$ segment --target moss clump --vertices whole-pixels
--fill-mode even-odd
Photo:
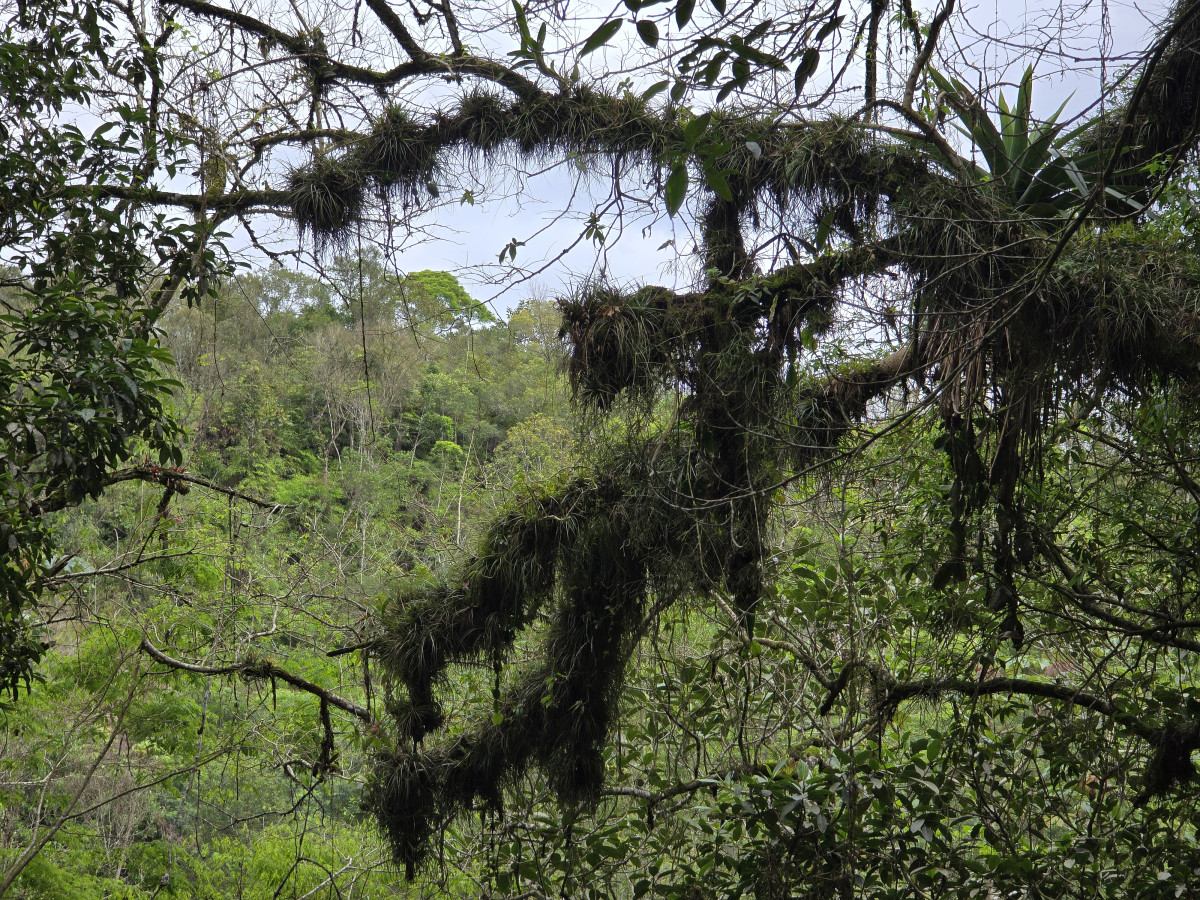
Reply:
[[[563,318],[560,336],[569,339],[572,350],[566,366],[573,392],[583,405],[605,410],[622,394],[634,398],[651,398],[673,379],[684,379],[684,363],[701,339],[709,314],[697,298],[681,298],[662,288],[648,287],[626,294],[610,284],[596,283],[587,286],[574,297],[560,302]]]
[[[600,504],[612,501],[611,493],[599,489],[595,483],[582,478],[516,506],[491,524],[477,553],[452,580],[418,588],[396,598],[383,616],[384,634],[378,645],[378,655],[390,674],[406,686],[409,700],[394,709],[401,739],[418,741],[442,723],[442,710],[434,695],[434,686],[450,661],[466,661],[505,651],[554,591],[559,554],[575,540],[582,523]]]
[[[366,180],[362,171],[353,159],[319,156],[308,166],[292,172],[289,187],[289,200],[295,220],[301,233],[310,233],[318,247],[341,241],[346,233],[360,221],[365,203]]]
[[[433,178],[436,161],[435,147],[431,144],[403,110],[393,107],[385,111],[356,152],[362,170],[366,171],[380,187],[386,190],[398,185],[423,186]]]
[[[635,498],[623,497],[615,484],[593,485],[588,492],[579,484],[507,517],[511,542],[494,527],[487,541],[488,555],[471,563],[461,596],[429,593],[402,612],[380,648],[388,668],[422,691],[450,663],[484,652],[506,650],[515,636],[512,626],[525,620],[558,577],[562,595],[542,649],[542,661],[507,690],[496,715],[482,717],[462,734],[429,750],[409,749],[379,757],[363,802],[391,841],[395,856],[411,873],[426,857],[432,836],[445,821],[479,801],[497,801],[504,786],[538,762],[561,798],[574,802],[596,795],[603,781],[602,748],[611,730],[625,665],[648,590],[647,556],[636,549],[634,516],[648,510]],[[562,509],[568,498],[583,502],[572,511]],[[456,620],[455,607],[460,604],[470,609]],[[436,608],[450,618],[431,615]],[[556,512],[567,512],[556,525]]]
[[[463,98],[456,115],[439,117],[439,130],[448,137],[452,135],[466,144],[487,154],[499,148],[509,137],[511,109],[505,102],[495,95],[481,91],[474,91]]]
[[[1200,374],[1200,262],[1190,249],[1125,228],[1113,228],[1099,235],[1073,242],[1050,274],[1034,308],[1039,317],[1034,326],[1047,348],[1075,378],[1088,376],[1102,363],[1117,383],[1132,388],[1147,386],[1165,376],[1194,382]]]

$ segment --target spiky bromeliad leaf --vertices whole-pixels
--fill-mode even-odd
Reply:
[[[956,127],[978,147],[988,166],[988,173],[979,170],[980,177],[989,179],[1001,186],[1013,208],[1039,218],[1054,218],[1077,206],[1090,192],[1088,174],[1098,170],[1102,163],[1101,151],[1093,151],[1067,158],[1062,150],[1093,124],[1089,122],[1064,135],[1064,124],[1057,122],[1067,102],[1040,124],[1031,122],[1033,68],[1027,68],[1020,84],[1015,105],[1010,107],[1002,92],[998,97],[999,128],[993,123],[966,84],[930,69],[930,77],[947,97],[961,124]],[[1118,192],[1117,199],[1128,199]]]

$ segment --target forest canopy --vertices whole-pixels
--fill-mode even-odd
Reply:
[[[125,662],[104,683],[131,709],[140,678],[225,680],[288,690],[315,708],[302,754],[276,749],[301,806],[343,778],[396,867],[455,893],[454,870],[491,895],[634,896],[1180,895],[1200,876],[1195,793],[1200,745],[1197,393],[1200,358],[1200,268],[1192,214],[1200,117],[1200,2],[1167,7],[1134,58],[1107,59],[1104,6],[1097,96],[1063,103],[1050,68],[1082,56],[1071,9],[1024,42],[989,42],[978,10],[886,0],[571,3],[123,3],[83,0],[74,6],[25,2],[9,13],[0,62],[4,99],[4,357],[3,683],[19,717],[64,609],[63,623],[107,621]],[[529,296],[502,322],[449,272],[403,271],[405,246],[435,236],[439,210],[523,199],[545,170],[576,188],[552,224],[562,252],[591,243],[600,257],[670,229],[686,276],[671,286],[615,283],[603,263],[551,303]],[[107,491],[146,487],[135,557],[72,571]],[[195,488],[226,502],[224,571],[185,571],[192,553],[172,518]],[[318,589],[306,574],[286,590],[296,625],[279,626],[279,591],[305,552],[269,552],[276,515],[292,534],[342,548]],[[0,892],[18,881],[77,811],[79,791],[50,826],[38,814],[14,825]],[[159,612],[123,620],[70,586],[131,578]],[[519,291],[557,259],[525,263],[528,237],[514,237],[479,277]],[[201,593],[239,610],[277,603],[271,622],[197,626],[186,611]],[[235,503],[265,512],[257,571],[236,557]],[[325,861],[327,890],[376,888]],[[238,273],[239,246],[277,265]],[[122,711],[91,772],[124,734]],[[330,494],[357,465],[358,488]],[[238,294],[253,317],[231,326]]]

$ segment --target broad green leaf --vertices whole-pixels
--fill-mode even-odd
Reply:
[[[657,82],[642,93],[641,98],[644,101],[648,101],[658,94],[666,90],[669,84],[669,80],[665,80]]]
[[[613,19],[606,22],[594,31],[586,40],[580,56],[585,56],[602,47],[616,35],[623,25],[623,19]]]
[[[1140,212],[1145,209],[1145,205],[1129,195],[1111,187],[1106,187],[1104,192],[1108,195],[1129,205],[1135,211]]]
[[[704,113],[694,118],[685,126],[684,137],[685,143],[690,147],[694,147],[707,130],[711,117],[711,113]]]
[[[724,173],[718,170],[711,170],[705,169],[705,179],[714,192],[723,199],[729,202],[733,202],[733,194]]]
[[[517,0],[513,0],[513,4],[517,25],[520,33],[523,39],[522,44],[531,43],[531,35],[529,31],[526,14],[522,6]]]
[[[821,27],[816,36],[816,43],[820,43],[841,25],[845,18],[844,14],[833,17]]]
[[[1026,171],[1036,171],[1045,161],[1045,150],[1041,160],[1027,158],[1031,137],[1030,109],[1033,71],[1031,65],[1027,69],[1020,85],[1016,107],[1011,112],[1011,121],[1008,132],[1005,136],[1008,155],[1012,165]]]
[[[1010,161],[1006,153],[1003,138],[983,109],[972,97],[970,110],[972,114],[972,118],[968,125],[970,136],[979,148],[985,159],[994,178],[1002,179],[1008,168]]]
[[[1019,87],[1018,94],[1017,104],[1014,110],[1015,115],[1028,121],[1031,114],[1031,103],[1033,72],[1032,65],[1028,65],[1026,69]]]
[[[676,7],[676,19],[677,25],[681,28],[685,27],[691,19],[695,4],[695,0],[679,0]]]
[[[686,165],[682,163],[677,163],[669,176],[665,186],[665,197],[668,213],[673,217],[681,207],[686,195],[688,187],[688,174]]]
[[[809,48],[804,52],[795,74],[795,91],[797,95],[801,93],[807,81],[816,70],[820,60],[820,51],[814,48]]]
[[[720,74],[721,68],[727,54],[719,54],[711,59],[705,67],[702,77],[706,85],[710,87],[714,85]]]
[[[1060,129],[1053,126],[1038,130],[1019,155],[1015,159],[1016,164],[1010,172],[1008,189],[1011,196],[1020,196],[1051,160],[1054,141]]]
[[[726,11],[727,5],[726,0],[710,0],[714,8],[719,14],[724,15]]]
[[[823,250],[826,248],[832,229],[833,219],[833,212],[831,211],[826,213],[819,219],[814,237],[814,243],[818,249]]]
[[[660,39],[658,27],[653,21],[646,19],[636,21],[636,27],[639,35],[646,45],[652,47],[656,47]]]

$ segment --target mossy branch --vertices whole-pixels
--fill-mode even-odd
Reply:
[[[196,674],[218,676],[238,675],[259,680],[278,680],[298,690],[318,697],[321,701],[351,714],[368,724],[373,723],[374,719],[369,710],[280,667],[268,659],[253,658],[225,666],[211,666],[189,663],[171,657],[159,649],[148,638],[143,637],[140,645],[142,650],[158,662],[178,670]]]

